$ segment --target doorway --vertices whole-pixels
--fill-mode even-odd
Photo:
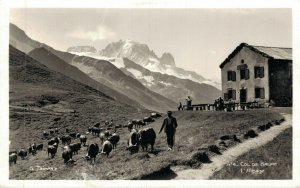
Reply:
[[[240,101],[241,103],[245,103],[247,99],[247,89],[243,88],[241,89],[240,90]]]

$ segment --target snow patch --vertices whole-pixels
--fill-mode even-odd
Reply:
[[[158,82],[164,85],[170,87],[171,86],[176,87],[176,86],[170,83],[165,82],[161,81]]]
[[[121,68],[125,68],[125,64],[124,63],[123,58],[112,58],[104,56],[99,55],[99,54],[88,52],[70,52],[73,54],[80,56],[85,56],[100,60],[104,60],[108,61],[114,65],[118,68],[120,69]]]
[[[113,60],[115,61],[114,62],[110,61],[110,62],[116,66],[116,67],[120,69],[121,68],[125,68],[125,64],[124,63],[123,58],[117,58]]]
[[[143,79],[145,79],[148,83],[152,83],[152,85],[154,80],[153,76],[144,76]]]
[[[133,74],[136,78],[140,79],[142,77],[142,73],[139,71],[135,69],[131,68],[130,68],[126,70]]]

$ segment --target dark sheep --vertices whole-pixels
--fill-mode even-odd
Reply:
[[[100,123],[97,123],[93,126],[99,128],[100,127]]]
[[[56,143],[53,145],[49,145],[47,151],[48,155],[48,159],[49,157],[50,154],[51,159],[52,157],[53,159],[56,154],[57,150],[57,144]]]
[[[93,160],[94,158],[94,164],[95,162],[97,154],[98,156],[99,151],[99,147],[97,143],[93,143],[91,144],[90,144],[88,148],[88,152],[86,156],[91,159],[91,164]]]
[[[93,127],[92,130],[92,135],[98,136],[99,138],[100,130],[100,129],[96,127]]]
[[[192,155],[192,159],[198,161],[202,162],[203,163],[210,163],[211,161],[209,158],[209,157],[206,152],[207,151],[198,151]]]
[[[43,150],[43,144],[38,144],[36,148],[38,149],[36,150]]]
[[[44,137],[48,137],[49,135],[50,134],[45,131],[43,131],[43,135]]]
[[[120,136],[115,133],[113,133],[111,137],[108,138],[108,141],[110,141],[113,147],[113,149],[116,148],[118,141],[119,143],[120,137]]]
[[[158,113],[151,113],[151,117],[153,118],[157,118],[162,117],[162,115]]]
[[[69,133],[69,136],[73,138],[76,138],[76,132],[71,132],[73,133]]]
[[[70,144],[71,142],[71,137],[68,135],[66,135],[60,138],[60,139],[64,145],[66,144]]]
[[[257,127],[259,128],[258,129],[261,131],[265,131],[266,129],[266,125],[261,125]]]
[[[54,134],[54,130],[51,130],[49,131],[51,136],[52,135]]]
[[[54,137],[52,138],[48,141],[48,145],[53,145],[55,143],[59,144],[59,138],[58,137]]]
[[[128,140],[128,148],[127,146],[126,150],[130,151],[131,154],[138,152],[139,148],[138,139],[138,131],[136,129],[132,129],[130,133],[130,136]]]
[[[84,147],[86,145],[87,137],[85,135],[81,135],[79,138],[82,145],[83,144]]]
[[[36,154],[37,147],[36,149],[36,144],[34,143],[30,145],[28,149],[28,153],[32,153],[30,154],[34,155]]]
[[[70,144],[69,146],[72,152],[72,154],[78,154],[78,152],[81,148],[81,143],[72,143],[74,144]]]
[[[155,121],[151,116],[149,117],[144,117],[143,121],[146,125],[151,123]]]
[[[144,151],[145,148],[146,150],[147,152],[148,144],[151,145],[151,151],[153,151],[153,147],[155,143],[156,135],[156,134],[153,128],[145,128],[147,129],[140,130],[138,133],[138,144],[139,142],[141,146],[143,151]]]
[[[270,123],[269,121],[266,125],[266,129],[269,129],[272,125],[271,121]]]
[[[102,151],[101,154],[103,154],[107,156],[107,159],[109,155],[113,148],[113,146],[111,142],[107,140],[103,143],[102,147]]]
[[[22,160],[26,158],[27,156],[27,151],[24,149],[20,149],[18,152],[18,156],[20,156]]]
[[[250,138],[248,137],[253,138],[257,136],[257,135],[255,131],[251,129],[251,130],[248,131],[244,136],[245,139]]]
[[[101,144],[103,144],[103,142],[109,138],[109,137],[113,135],[108,131],[103,132],[105,133],[101,133],[99,137],[100,137]]]
[[[208,148],[208,150],[212,152],[220,155],[221,154],[220,149],[218,146],[214,145],[209,145]]]
[[[69,162],[70,161],[72,161],[72,154],[73,156],[72,151],[67,145],[64,149],[63,154],[62,152],[62,157],[64,160],[64,162],[65,164]]]
[[[15,153],[13,153],[9,155],[9,163],[10,167],[12,164],[16,164],[17,160],[17,154]]]
[[[104,134],[107,138],[108,137],[112,135],[109,131],[105,131]]]

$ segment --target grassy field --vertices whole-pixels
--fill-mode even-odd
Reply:
[[[44,144],[44,149],[34,156],[30,155],[26,160],[18,160],[17,164],[10,167],[9,174],[10,179],[59,179],[63,180],[76,179],[165,179],[170,178],[170,166],[179,166],[183,168],[198,168],[204,161],[201,152],[210,145],[218,144],[220,136],[236,134],[236,138],[243,139],[243,135],[250,129],[255,129],[260,125],[264,125],[272,121],[281,119],[280,109],[262,109],[230,112],[200,111],[189,111],[175,112],[174,116],[178,119],[178,127],[175,138],[175,149],[167,152],[166,135],[158,133],[164,117],[159,119],[146,127],[153,127],[157,135],[154,152],[150,153],[141,151],[132,155],[126,150],[129,133],[127,128],[118,129],[116,133],[120,135],[120,141],[117,147],[108,158],[98,155],[95,166],[84,160],[86,153],[86,147],[82,148],[73,158],[76,162],[71,165],[65,165],[61,156],[63,145],[59,143],[57,155],[53,159],[49,159],[46,152],[48,140],[43,138],[43,131],[48,131],[55,128],[59,128],[59,133],[53,136],[61,136],[66,134],[65,129],[69,128],[71,132],[75,131],[85,135],[89,127],[100,122],[102,128],[107,129],[103,126],[105,121],[113,119],[116,124],[124,124],[130,119],[142,118],[150,115],[150,111],[133,105],[124,104],[114,99],[110,96],[50,69],[10,46],[9,77],[10,86],[9,99],[9,127],[10,151],[28,147],[30,143]],[[88,134],[88,144],[96,142],[100,144],[100,138]],[[235,142],[223,143],[226,145],[239,143]],[[80,142],[77,138],[71,142]],[[284,111],[291,111],[285,107]]]
[[[178,121],[178,128],[176,134],[175,141],[176,145],[174,151],[167,151],[166,137],[163,133],[158,134],[163,118],[157,119],[157,121],[146,127],[153,127],[157,135],[155,148],[153,153],[141,151],[131,155],[126,149],[127,145],[126,142],[129,136],[128,130],[124,128],[117,131],[121,138],[119,145],[111,154],[108,158],[101,156],[98,157],[95,165],[91,165],[82,158],[86,153],[86,149],[82,148],[80,152],[73,158],[77,161],[74,165],[65,166],[61,157],[62,148],[60,144],[57,156],[52,159],[48,159],[45,150],[40,152],[35,156],[29,156],[25,161],[19,160],[17,164],[10,167],[10,178],[13,179],[160,179],[164,179],[165,174],[171,165],[179,165],[185,168],[196,168],[201,165],[201,161],[198,161],[191,156],[208,145],[213,144],[222,136],[231,134],[242,135],[250,129],[277,119],[283,118],[278,112],[270,109],[258,109],[260,110],[237,111],[230,113],[225,112],[203,111],[191,111],[175,112],[174,115]],[[26,137],[20,137],[17,133],[19,129],[14,126],[16,130],[10,131],[11,137],[15,147],[21,147],[26,143],[31,142],[33,137],[46,145],[46,141],[40,140],[41,129],[37,130],[35,126],[28,126],[22,127],[21,131],[25,131],[33,135]],[[72,126],[83,134],[86,130],[88,125],[91,125],[95,117],[85,115],[85,111],[81,110],[79,119],[77,123]],[[96,141],[99,143],[99,138],[88,135],[88,142],[92,142]],[[56,170],[41,170],[36,166],[47,167],[52,167]],[[67,116],[65,118],[66,123],[71,118],[73,123],[77,120]],[[48,121],[49,117],[45,118],[40,118],[39,121]],[[78,142],[77,139],[71,142]],[[84,123],[85,120],[90,123]],[[142,114],[136,116],[142,116]]]
[[[251,167],[230,166],[226,166],[221,170],[215,174],[211,179],[292,179],[292,127],[283,132],[278,136],[271,142],[257,149],[252,150],[249,152],[239,157],[234,163],[239,164],[245,164],[247,163],[251,165]],[[252,164],[254,164],[258,162],[258,166],[253,167]]]

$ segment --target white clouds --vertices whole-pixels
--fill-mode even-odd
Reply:
[[[98,26],[95,31],[87,31],[83,29],[78,29],[72,32],[67,34],[67,37],[79,39],[87,39],[93,41],[101,40],[109,38],[115,36],[115,33],[108,28],[104,26]]]

